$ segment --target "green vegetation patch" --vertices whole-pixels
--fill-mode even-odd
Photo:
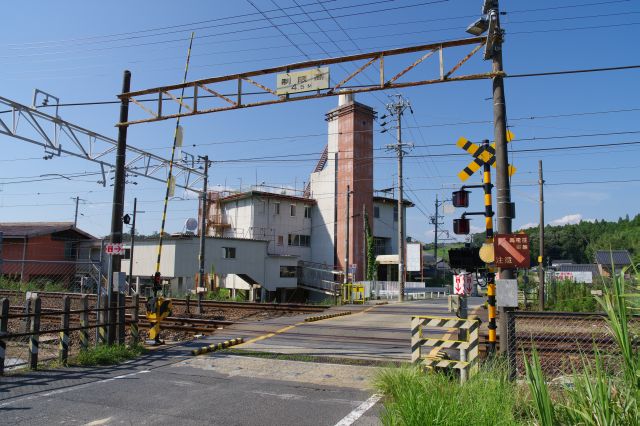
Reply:
[[[84,366],[111,365],[118,364],[127,360],[138,357],[146,351],[142,345],[138,344],[133,346],[119,345],[101,345],[84,350],[81,351],[76,357],[73,364]]]
[[[461,386],[457,377],[443,372],[423,372],[417,367],[413,366],[385,369],[380,372],[376,380],[376,387],[385,397],[381,418],[385,425],[440,425],[444,426],[495,425],[506,425],[525,424],[524,411],[520,412],[525,405],[520,400],[522,395],[517,384],[509,381],[506,373],[507,369],[500,365],[485,364],[476,375]]]

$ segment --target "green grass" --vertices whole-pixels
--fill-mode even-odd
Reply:
[[[424,373],[414,366],[406,366],[398,368],[383,369],[377,377],[376,386],[385,396],[384,408],[381,415],[382,422],[386,425],[420,426],[433,425],[449,426],[490,425],[510,425],[525,424],[524,415],[527,402],[523,401],[517,384],[509,381],[506,373],[507,369],[500,365],[485,364],[475,376],[461,385],[458,378],[441,372]]]
[[[53,281],[45,279],[39,279],[26,282],[22,282],[1,277],[0,280],[0,289],[18,291],[24,292],[29,291],[39,291],[60,292],[69,291],[68,287],[63,284]]]
[[[142,345],[139,344],[134,346],[118,345],[100,345],[80,352],[72,363],[77,365],[84,366],[111,365],[118,364],[124,361],[135,358],[141,355],[145,350]]]
[[[640,407],[638,403],[640,396],[640,353],[634,343],[636,337],[629,329],[629,309],[632,301],[638,299],[637,289],[629,288],[624,281],[624,269],[621,274],[615,275],[609,288],[605,288],[603,296],[595,299],[607,315],[607,326],[613,337],[620,354],[618,365],[619,372],[615,373],[605,368],[605,356],[596,350],[595,363],[583,358],[582,372],[573,374],[571,378],[573,386],[561,389],[555,398],[549,396],[551,388],[545,380],[539,359],[534,351],[532,359],[526,361],[527,378],[531,391],[535,396],[535,409],[531,411],[536,423],[544,426],[557,424],[578,425],[640,425]]]

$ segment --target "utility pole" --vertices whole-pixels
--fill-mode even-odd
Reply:
[[[73,198],[75,201],[75,208],[74,223],[74,227],[77,227],[78,211],[79,203],[80,199],[79,196],[75,196],[77,197]]]
[[[350,221],[350,196],[351,192],[350,189],[350,185],[347,185],[346,198],[346,207],[345,211],[346,215],[345,220],[345,260],[344,258],[345,265],[344,278],[343,283],[346,284],[348,283],[349,259],[349,243]]]
[[[540,311],[544,311],[545,297],[545,277],[543,259],[544,261],[544,186],[542,160],[539,160],[539,165],[538,169],[539,173],[539,212],[540,216],[539,223],[539,247],[538,266],[539,288],[539,307]]]
[[[137,205],[137,198],[134,198],[132,224],[130,234],[131,242],[129,258],[129,275],[128,273],[129,281],[129,293],[131,293],[132,281],[133,274],[132,276],[134,257],[135,231],[136,227]]]
[[[398,211],[398,261],[399,301],[404,301],[405,279],[405,267],[404,263],[405,236],[404,217],[403,206],[404,202],[403,197],[403,157],[406,152],[404,147],[411,147],[414,145],[403,143],[401,122],[403,113],[407,108],[411,110],[411,106],[408,100],[404,99],[401,94],[397,94],[395,102],[385,105],[390,114],[396,117],[397,123],[397,140],[395,144],[387,145],[387,149],[391,149],[396,151],[398,159],[398,203],[397,207]]]
[[[368,251],[367,224],[365,204],[363,204],[362,209],[363,236],[363,243],[362,252],[363,256],[362,269],[362,273],[363,281],[367,281],[368,261]]]
[[[434,260],[436,267],[436,279],[437,277],[437,264],[438,242],[438,227],[439,223],[438,212],[439,208],[438,201],[438,197],[436,193],[435,204],[435,215],[431,222],[435,225],[434,244]]]
[[[494,133],[496,168],[497,231],[501,234],[510,234],[512,230],[512,221],[513,211],[511,202],[509,177],[507,139],[506,105],[504,89],[504,81],[502,75],[493,78],[493,97]],[[490,3],[488,13],[491,23],[489,27],[494,29],[488,36],[493,49],[490,53],[492,61],[492,72],[497,73],[503,72],[503,59],[502,55],[503,33],[500,25],[498,0],[493,0],[484,4]],[[504,308],[500,308],[499,328],[502,332],[503,342],[498,350],[503,354],[506,350],[506,316],[504,312]],[[499,279],[514,279],[514,271],[504,269],[499,271]]]
[[[127,132],[128,126],[119,126],[118,131],[117,148],[115,170],[110,242],[113,243],[121,243],[122,239],[125,185],[126,175],[125,170],[125,166],[127,138]],[[119,298],[117,292],[113,293],[113,278],[114,272],[120,272],[121,268],[121,255],[111,255],[112,259],[110,263],[109,278],[110,287],[108,290],[108,301],[107,322],[109,325],[107,331],[107,341],[109,345],[114,344],[115,334],[115,323],[117,303]],[[129,98],[122,98],[120,109],[120,123],[128,121],[129,103]],[[125,69],[123,77],[122,93],[128,93],[130,90],[131,72]]]
[[[199,287],[206,287],[205,278],[205,253],[206,231],[207,202],[208,200],[208,175],[209,159],[208,155],[198,157],[204,162],[204,170],[203,189],[201,205],[200,236],[199,268]],[[197,293],[198,313],[202,315],[202,293],[197,287],[196,289]]]
[[[439,226],[445,224],[440,221],[444,216],[439,214],[440,207],[445,203],[451,201],[450,199],[438,200],[438,196],[436,194],[435,205],[435,214],[430,217],[430,223],[434,225],[434,249],[435,275],[436,281],[438,278],[438,271],[437,267],[438,263],[437,259],[438,251],[438,243],[440,239],[441,232],[445,237],[441,240],[450,240],[448,231],[439,229]]]

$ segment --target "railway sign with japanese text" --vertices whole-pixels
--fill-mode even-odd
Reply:
[[[282,95],[327,89],[329,88],[329,67],[322,67],[303,71],[302,71],[277,74],[277,87],[276,92],[278,95]]]
[[[125,250],[124,249],[124,244],[122,243],[108,243],[105,247],[105,253],[108,255],[123,255]]]
[[[530,267],[530,246],[529,235],[524,234],[496,234],[494,237],[494,261],[496,267],[504,269],[517,269],[521,268],[525,269]]]
[[[464,274],[453,275],[453,284],[454,294],[459,295],[470,295],[472,291],[473,287],[473,282],[471,274],[463,273]]]

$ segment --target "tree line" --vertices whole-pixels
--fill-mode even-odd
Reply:
[[[630,219],[628,215],[615,221],[598,220],[592,221],[582,221],[577,224],[573,224],[554,226],[548,225],[544,226],[545,250],[545,258],[553,260],[560,259],[570,259],[577,263],[594,263],[596,250],[620,250],[625,249],[629,251],[635,264],[640,262],[640,214]],[[536,264],[539,253],[539,226],[518,231],[529,235],[530,240],[532,264]],[[473,234],[473,246],[480,246],[485,240],[484,233]]]

